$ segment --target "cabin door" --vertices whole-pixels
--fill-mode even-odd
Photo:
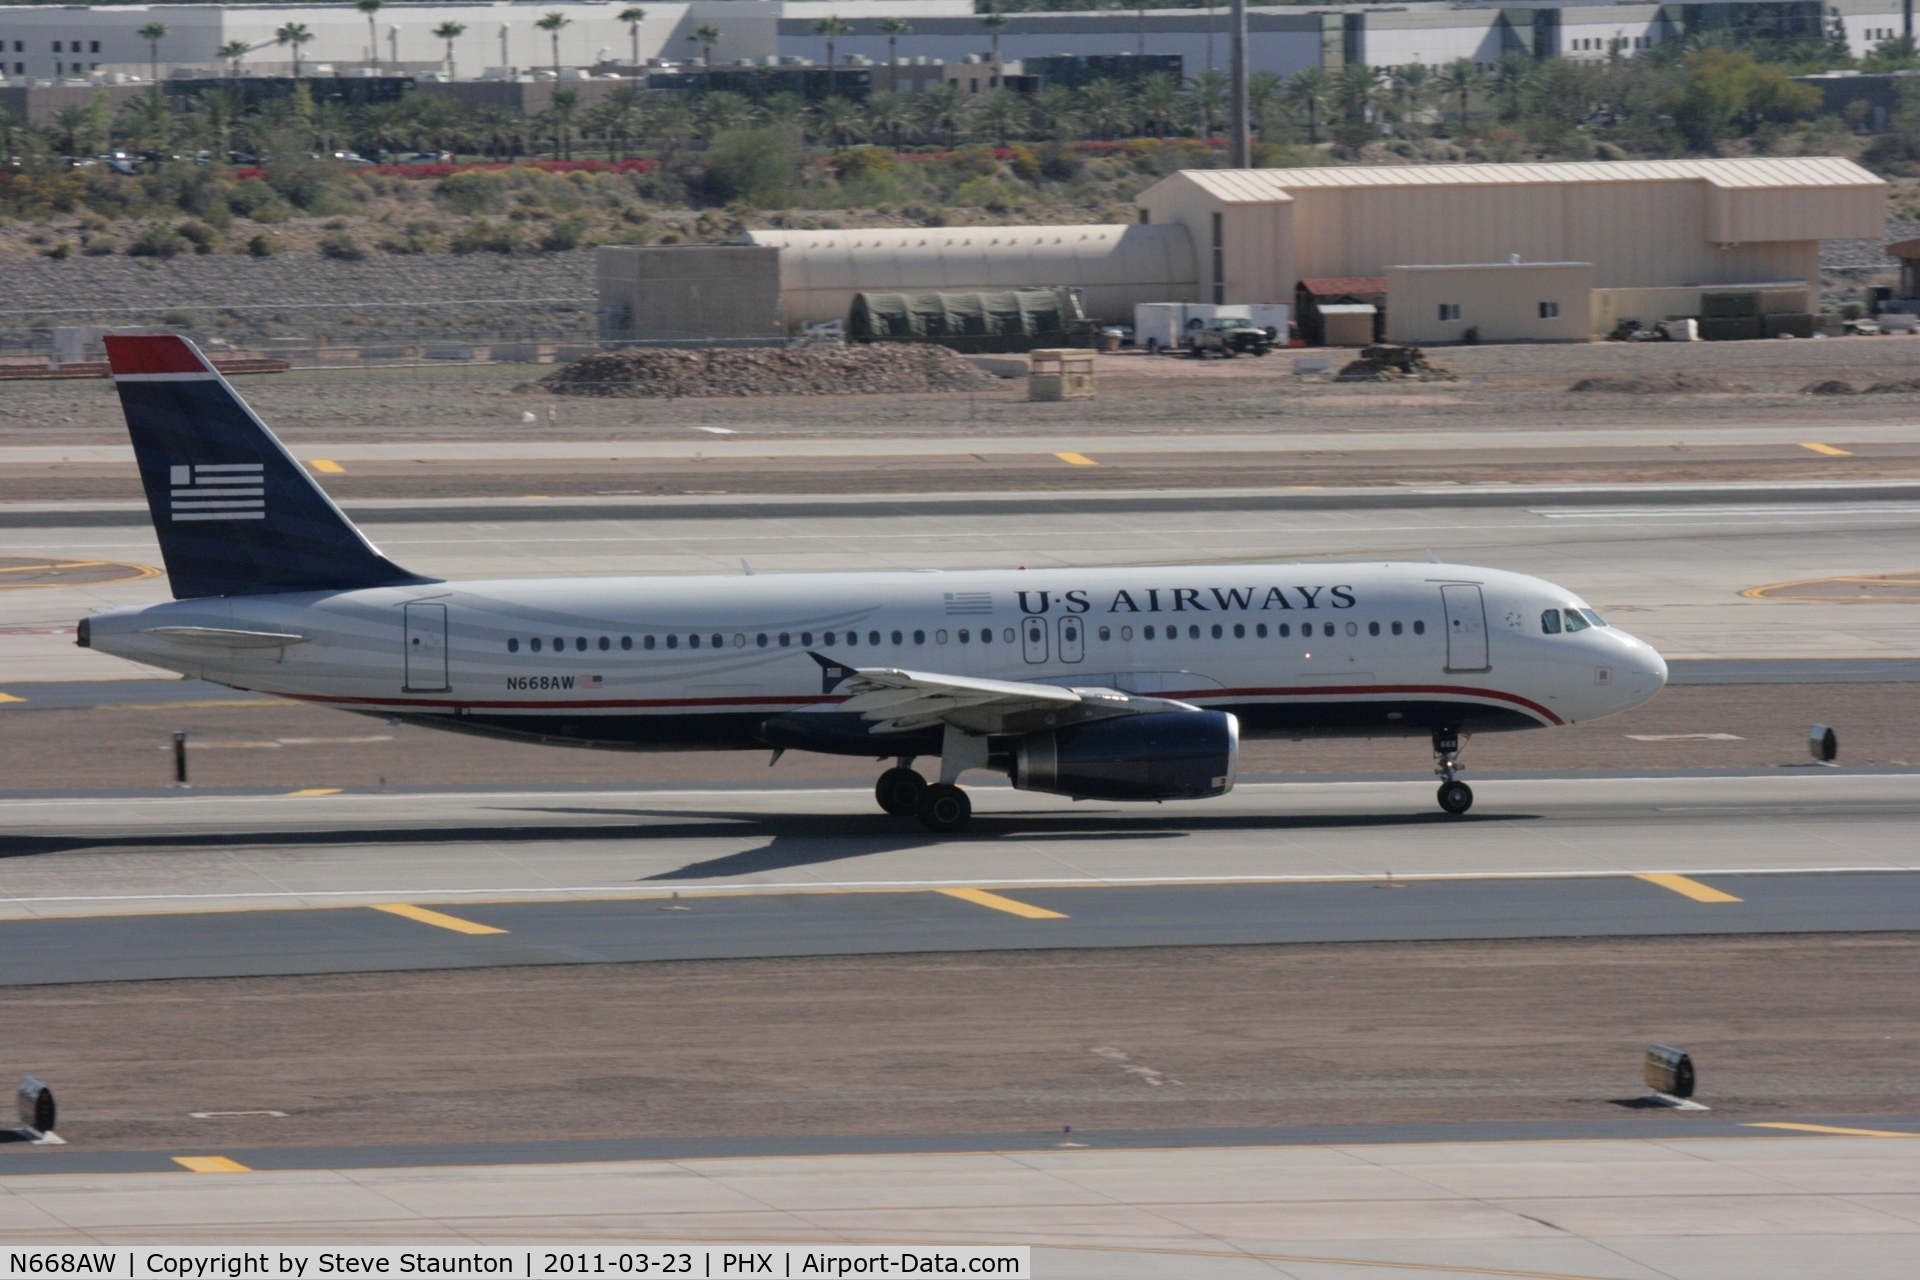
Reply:
[[[1476,584],[1446,584],[1441,587],[1447,628],[1447,660],[1445,669],[1449,672],[1483,672],[1490,669],[1489,648],[1482,588]]]
[[[447,647],[447,608],[444,604],[410,603],[404,606],[405,622],[405,690],[412,692],[436,692],[449,690]]]

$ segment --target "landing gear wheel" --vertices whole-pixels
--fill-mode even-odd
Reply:
[[[1455,815],[1465,814],[1471,807],[1473,802],[1473,794],[1469,786],[1463,782],[1451,780],[1440,784],[1437,795],[1438,803],[1445,812]]]
[[[916,812],[916,801],[928,785],[921,774],[909,767],[895,767],[884,772],[876,781],[875,796],[880,807],[888,814],[901,817],[913,816]]]
[[[966,829],[971,817],[971,803],[965,792],[957,786],[945,783],[926,785],[918,796],[915,807],[916,816],[929,831],[940,834],[955,833]]]

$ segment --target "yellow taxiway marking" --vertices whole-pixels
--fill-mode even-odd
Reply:
[[[343,788],[309,788],[284,793],[289,797],[315,797],[339,794]]]
[[[1889,1131],[1788,1122],[1751,1122],[1743,1126],[1808,1132],[1833,1135],[1890,1138],[1920,1138],[1920,1133],[1901,1131]]]
[[[462,933],[474,935],[505,934],[507,930],[481,924],[409,904],[394,903],[390,904],[373,904],[372,909],[403,917],[422,923]]]
[[[1836,448],[1827,444],[1810,442],[1802,442],[1799,447],[1824,455],[1838,457],[1854,456],[1851,452]]]
[[[329,474],[344,474],[345,468],[335,461],[327,459],[311,459],[308,464],[316,471]]]
[[[225,1156],[174,1156],[172,1160],[190,1171],[197,1173],[239,1173],[253,1171],[248,1167]]]
[[[1683,875],[1664,873],[1643,873],[1635,877],[1703,903],[1735,903],[1743,900]]]
[[[986,907],[1030,919],[1051,919],[1068,918],[1065,914],[1018,901],[979,888],[941,888],[936,892]]]
[[[1077,452],[1058,452],[1054,456],[1071,465],[1080,466],[1098,466],[1096,462],[1082,454]]]
[[[0,703],[23,703],[28,699],[0,692]]]

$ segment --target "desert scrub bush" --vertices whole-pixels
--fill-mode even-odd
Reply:
[[[323,236],[319,243],[319,252],[326,258],[344,261],[358,261],[367,257],[367,252],[352,235],[344,231],[335,231]]]
[[[469,223],[450,240],[449,248],[456,253],[492,252],[506,254],[514,253],[522,247],[524,234],[519,226],[509,223],[495,223],[485,218],[479,218]]]
[[[251,257],[264,258],[274,256],[282,251],[282,246],[276,238],[263,233],[257,233],[246,242],[246,251]]]
[[[217,250],[219,238],[214,229],[199,221],[189,221],[177,227],[177,233],[191,245],[194,253],[204,255],[213,253]]]
[[[162,222],[149,225],[135,238],[126,251],[131,257],[169,259],[192,248],[191,243],[168,224]]]
[[[586,225],[581,219],[568,218],[555,221],[545,232],[539,240],[539,248],[546,252],[563,252],[580,248],[586,241]]]
[[[454,212],[465,215],[499,212],[505,207],[508,185],[505,175],[498,171],[472,170],[453,175],[443,180],[435,192],[435,198]]]

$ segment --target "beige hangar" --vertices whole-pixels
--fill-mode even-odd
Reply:
[[[1182,225],[1194,245],[1203,300],[1230,303],[1291,301],[1302,278],[1388,276],[1388,325],[1407,340],[1439,340],[1438,299],[1422,292],[1443,283],[1440,276],[1409,274],[1416,267],[1454,267],[1454,282],[1489,300],[1503,279],[1537,291],[1535,279],[1500,268],[1550,264],[1563,275],[1590,272],[1590,315],[1563,300],[1557,329],[1542,325],[1538,309],[1525,337],[1589,336],[1615,293],[1689,286],[1791,283],[1808,291],[1806,310],[1817,310],[1819,241],[1883,236],[1887,184],[1842,157],[1617,162],[1351,167],[1179,171],[1147,189],[1136,199],[1141,223]],[[1393,277],[1435,308],[1434,323],[1396,323]],[[1509,300],[1523,308],[1547,299]]]

